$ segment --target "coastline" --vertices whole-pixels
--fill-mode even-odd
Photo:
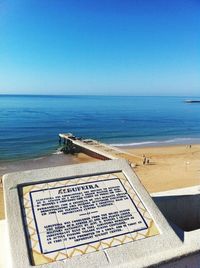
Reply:
[[[134,170],[144,186],[150,193],[168,190],[177,188],[190,187],[188,186],[200,185],[200,144],[192,144],[191,148],[187,145],[180,144],[176,145],[172,144],[165,144],[161,146],[148,146],[136,147],[130,146],[118,147],[119,149],[124,150],[130,153],[138,156],[138,160],[136,162],[136,166]],[[66,155],[61,153],[53,154],[32,159],[0,162],[0,177],[7,173],[27,170],[66,165],[82,163],[96,161],[100,161],[81,153],[77,155]],[[5,217],[4,213],[3,194],[2,183],[0,183],[0,219]],[[150,161],[148,165],[143,165],[142,160],[144,154]]]
[[[137,148],[156,147],[164,147],[173,146],[177,146],[181,145],[181,146],[200,144],[200,138],[192,138],[187,137],[183,138],[178,138],[162,140],[156,140],[142,141],[138,141],[127,143],[113,143],[109,145],[125,149],[129,149],[129,148],[133,149]]]

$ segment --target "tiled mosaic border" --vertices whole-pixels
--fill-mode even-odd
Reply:
[[[35,184],[22,187],[22,196],[21,201],[23,213],[23,218],[28,239],[29,250],[33,265],[37,265],[41,264],[48,263],[73,257],[77,255],[80,255],[97,251],[131,242],[160,234],[153,220],[145,207],[128,180],[122,172],[117,173],[103,174],[94,176],[82,177],[81,178],[65,179],[42,183]],[[106,239],[100,240],[96,242],[85,245],[78,246],[74,248],[67,249],[67,245],[64,245],[64,249],[58,251],[45,254],[41,253],[37,231],[35,224],[31,203],[30,194],[31,192],[46,189],[50,189],[54,187],[60,187],[67,186],[89,182],[95,181],[99,181],[108,180],[114,178],[119,179],[132,201],[135,205],[145,221],[147,225],[147,228],[137,231],[133,233],[128,233],[119,236]]]

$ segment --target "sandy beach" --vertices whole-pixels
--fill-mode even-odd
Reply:
[[[185,145],[176,145],[178,146],[134,148],[122,148],[137,157],[133,157],[137,165],[136,166],[135,171],[143,184],[150,193],[178,188],[187,187],[195,185],[200,185],[200,145],[192,145],[191,148]],[[75,156],[61,154],[57,154],[30,160],[24,160],[12,162],[0,162],[0,176],[6,173],[31,169],[43,168],[56,166],[65,165],[95,161],[97,160],[83,154],[79,154]],[[2,183],[0,186],[0,219],[4,218],[3,199]],[[149,160],[149,164],[143,165],[143,154]]]
[[[194,145],[190,148],[185,145],[176,145],[178,146],[158,147],[153,147],[132,149],[128,149],[128,151],[137,155],[141,156],[145,155],[150,161],[150,165],[142,165],[142,159],[138,160],[138,165],[135,169],[136,173],[145,187],[150,193],[155,192],[169,190],[171,189],[187,187],[196,185],[200,185],[200,145]]]

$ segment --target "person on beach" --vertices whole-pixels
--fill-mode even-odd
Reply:
[[[143,155],[143,165],[147,164],[146,163],[146,157],[147,156]]]

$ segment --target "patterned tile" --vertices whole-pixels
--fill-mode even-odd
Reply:
[[[159,234],[158,230],[152,218],[129,181],[122,172],[112,173],[78,178],[57,180],[46,183],[30,185],[22,188],[22,202],[24,221],[29,243],[29,250],[34,264],[38,265],[40,264],[53,262],[79,255],[90,253],[142,239]]]

